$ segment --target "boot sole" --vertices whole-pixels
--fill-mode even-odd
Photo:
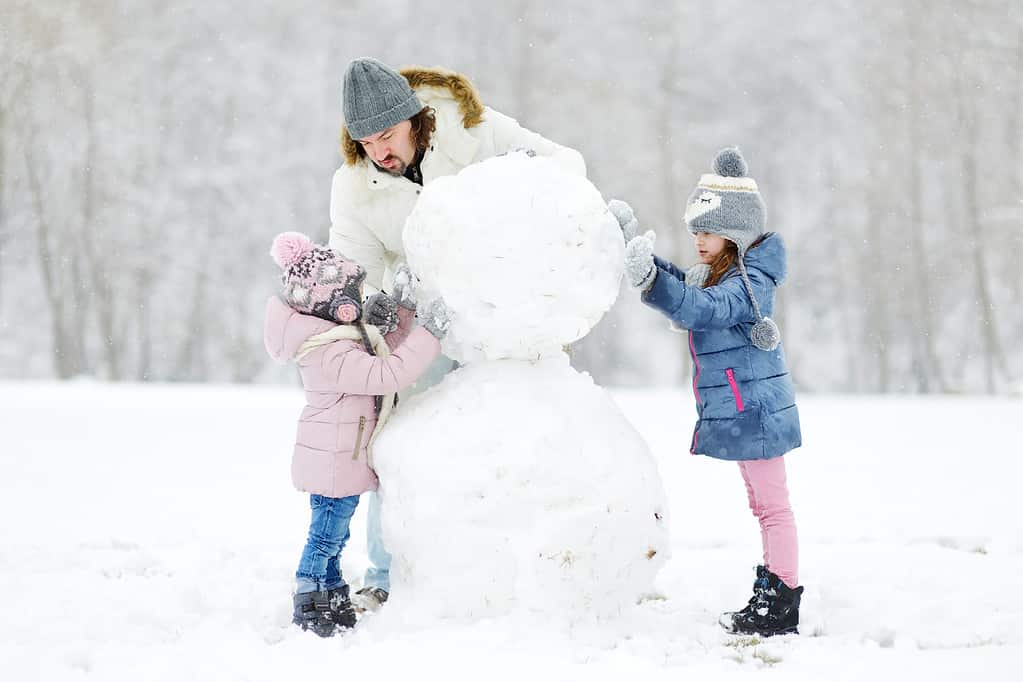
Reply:
[[[775,631],[742,630],[721,624],[722,628],[729,634],[739,636],[759,636],[764,638],[781,635],[788,635],[790,634],[799,635],[798,627],[787,628]]]
[[[729,634],[750,636],[757,635],[764,637],[769,637],[777,635],[799,634],[797,625],[791,627],[773,631],[765,631],[749,630],[736,628],[730,617],[723,615],[718,619],[718,624]]]
[[[333,636],[335,632],[342,629],[337,628],[332,624],[328,626],[293,621],[293,625],[297,626],[304,631],[310,631],[322,638],[327,638]]]

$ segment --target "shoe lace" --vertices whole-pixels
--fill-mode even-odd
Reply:
[[[776,594],[770,586],[769,582],[766,576],[756,578],[753,587],[753,595],[752,595],[743,611],[747,613],[760,613],[762,616],[761,610],[770,607],[770,598]]]

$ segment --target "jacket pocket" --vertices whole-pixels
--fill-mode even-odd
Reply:
[[[741,413],[744,411],[744,405],[738,385],[735,379],[733,369],[729,368],[725,370],[727,376],[728,382],[731,388],[735,402],[737,411]]]
[[[366,416],[360,416],[357,436],[352,458],[354,460],[358,459],[361,447],[366,420]]]

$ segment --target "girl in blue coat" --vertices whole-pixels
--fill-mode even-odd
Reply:
[[[694,238],[700,263],[685,272],[653,255],[653,232],[634,237],[637,223],[627,203],[614,201],[609,205],[627,234],[626,273],[631,285],[640,289],[643,302],[667,316],[678,330],[687,330],[693,365],[693,387],[698,416],[690,447],[691,453],[737,462],[747,489],[750,507],[761,527],[764,563],[758,567],[751,600],[743,610],[722,614],[721,623],[729,632],[770,635],[796,632],[802,587],[798,587],[798,540],[786,482],[784,454],[801,444],[799,418],[777,326],[771,319],[776,289],[786,275],[785,248],[779,235],[764,232],[765,210],[756,182],[747,175],[747,165],[737,149],[724,149],[715,158],[715,173],[703,175],[687,203],[685,221]]]

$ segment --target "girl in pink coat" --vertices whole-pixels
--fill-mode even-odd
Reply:
[[[356,618],[340,568],[340,554],[349,536],[349,525],[361,493],[377,489],[378,481],[371,462],[372,443],[394,407],[396,392],[413,384],[440,353],[440,344],[449,323],[444,302],[438,299],[430,305],[423,325],[411,328],[415,305],[406,270],[396,277],[395,298],[377,293],[366,302],[367,317],[363,319],[362,288],[366,270],[326,246],[316,245],[303,235],[291,232],[276,236],[270,254],[282,269],[283,297],[268,300],[263,338],[269,355],[278,362],[294,361],[298,366],[308,402],[299,419],[292,463],[292,478],[297,489],[309,493],[312,516],[308,536],[296,574],[293,623],[324,637],[354,625]]]

